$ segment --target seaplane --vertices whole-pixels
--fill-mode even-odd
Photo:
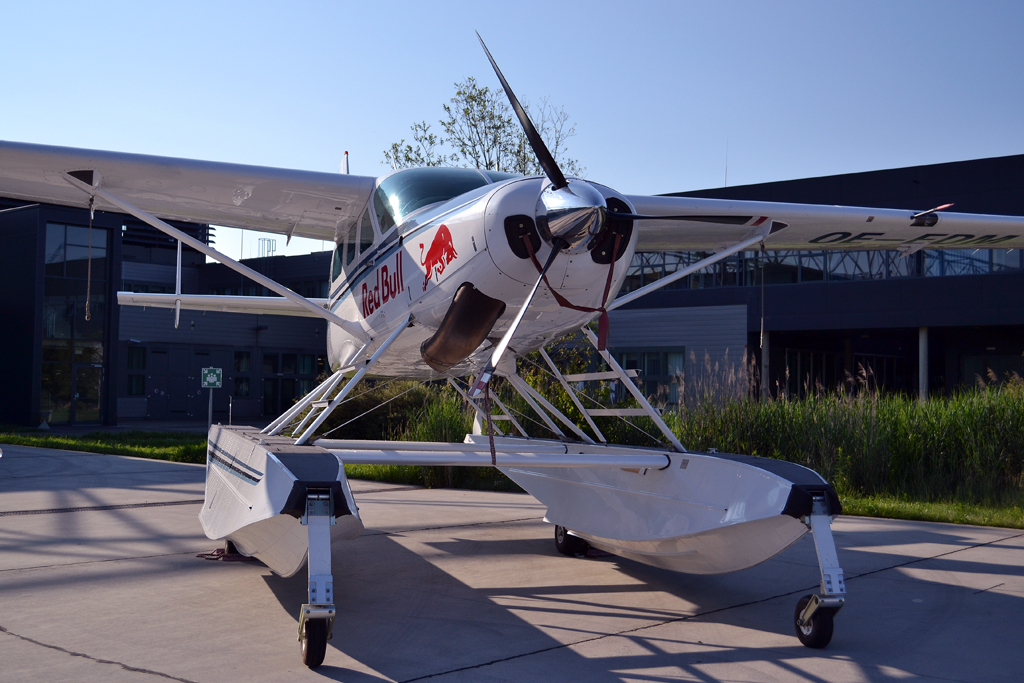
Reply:
[[[343,466],[348,463],[496,467],[546,506],[558,552],[576,556],[589,547],[680,573],[713,574],[741,570],[765,561],[811,532],[820,568],[820,592],[800,598],[794,613],[795,636],[812,649],[827,646],[847,591],[829,524],[842,509],[834,488],[816,472],[786,460],[686,449],[606,347],[609,312],[744,249],[862,249],[1024,248],[1024,218],[948,212],[949,205],[921,211],[654,196],[626,195],[596,181],[564,175],[481,39],[483,49],[544,173],[534,178],[471,168],[411,168],[376,177],[301,171],[0,141],[0,194],[25,200],[127,213],[268,288],[278,297],[192,295],[166,294],[118,293],[119,304],[180,309],[320,317],[328,322],[329,377],[265,428],[214,425],[209,431],[205,501],[199,517],[205,534],[263,562],[281,577],[308,570],[308,602],[299,606],[298,637],[303,662],[314,669],[323,662],[337,612],[331,566],[332,544],[359,536],[364,527]],[[324,421],[366,376],[449,381],[472,407],[475,427],[460,443],[357,441],[316,436]],[[305,298],[169,225],[166,220],[189,221],[333,241],[329,298]],[[707,251],[707,258],[616,299],[635,251]],[[609,444],[594,416],[649,417],[665,440],[655,449]],[[537,351],[580,412],[574,419],[519,376],[516,359]],[[560,371],[545,347],[579,330],[608,369],[574,374]],[[636,408],[585,408],[575,391],[580,382],[619,380],[635,400]],[[489,386],[495,376],[503,378],[545,422],[548,436],[531,436]]]

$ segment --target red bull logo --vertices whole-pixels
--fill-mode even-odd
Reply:
[[[424,256],[424,244],[420,243],[421,253],[421,265],[426,267],[423,289],[425,291],[432,276],[440,276],[444,271],[447,265],[458,256],[453,244],[452,236],[446,225],[442,224],[438,229],[429,248]]]
[[[386,263],[375,271],[373,279],[367,278],[361,285],[362,310],[363,317],[367,318],[384,304],[393,299],[400,293],[404,291],[404,284],[402,276],[402,252],[400,251],[396,254],[394,268],[390,270]]]

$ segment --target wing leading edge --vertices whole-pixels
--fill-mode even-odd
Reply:
[[[627,196],[638,214],[652,216],[673,216],[672,220],[644,219],[638,221],[638,251],[717,251],[756,234],[769,219],[775,224],[764,245],[770,249],[832,250],[837,249],[883,249],[913,251],[923,248],[1024,248],[1024,217],[958,213],[941,211],[916,213],[908,210],[678,197],[644,196]],[[691,218],[680,221],[680,215]]]
[[[86,169],[99,172],[101,187],[161,218],[211,224],[335,241],[338,234],[356,220],[375,187],[374,177],[295,170],[0,141],[0,191],[4,196],[38,202],[81,207],[88,206],[88,196],[64,180],[62,173]],[[106,208],[101,201],[96,208]]]

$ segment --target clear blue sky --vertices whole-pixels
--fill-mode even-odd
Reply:
[[[729,185],[1024,153],[1024,3],[1020,2],[585,2],[382,2],[206,2],[33,2],[4,7],[5,33],[1,42],[0,139],[336,172],[343,152],[350,151],[352,173],[380,175],[383,149],[408,134],[410,122],[437,122],[456,82],[473,75],[484,85],[499,87],[473,33],[479,30],[521,100],[535,101],[545,96],[566,109],[578,127],[568,152],[587,168],[587,177],[629,193],[657,193],[722,186],[728,145]],[[219,245],[237,257],[240,239],[220,230]]]

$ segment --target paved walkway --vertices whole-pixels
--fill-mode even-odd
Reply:
[[[833,525],[850,595],[830,647],[823,651],[808,651],[792,634],[796,599],[816,589],[817,567],[809,537],[753,570],[715,577],[678,575],[615,558],[571,559],[556,555],[541,505],[527,495],[424,489],[355,481],[356,498],[368,529],[359,539],[335,545],[335,585],[339,614],[324,666],[314,672],[302,667],[295,635],[298,605],[304,601],[305,575],[282,580],[257,563],[208,562],[194,556],[216,546],[202,534],[197,517],[203,494],[203,466],[4,445],[0,466],[0,681],[279,681],[283,680],[406,681],[887,681],[1019,681],[1024,670],[1024,531],[844,517]]]

